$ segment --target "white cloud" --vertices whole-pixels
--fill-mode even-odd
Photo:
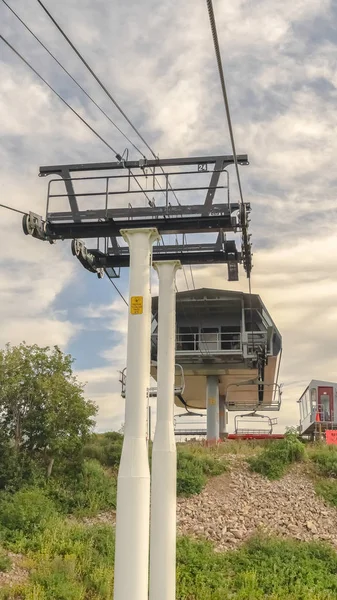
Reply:
[[[337,148],[335,47],[327,38],[324,27],[335,19],[330,0],[284,0],[281,4],[271,0],[238,0],[235,4],[219,0],[214,2],[238,152],[248,152],[251,166],[241,170],[244,190],[253,207],[252,228],[254,248],[253,291],[260,294],[284,336],[283,381],[290,383],[317,377],[335,380],[336,247],[335,159]],[[113,9],[101,0],[83,0],[80,11],[77,0],[61,0],[50,9],[160,156],[227,153],[230,148],[205,3],[177,0],[116,2]],[[123,420],[117,370],[125,365],[127,310],[121,300],[92,302],[83,310],[90,287],[83,284],[83,300],[78,308],[79,323],[71,323],[66,310],[56,311],[55,302],[78,278],[67,242],[53,246],[22,235],[20,217],[0,210],[0,287],[1,313],[0,344],[24,340],[45,344],[57,343],[65,348],[78,332],[99,330],[103,341],[104,331],[116,341],[110,350],[102,342],[102,367],[78,372],[88,383],[88,391],[100,404],[99,428]],[[39,164],[109,160],[113,156],[28,70],[2,46],[0,69],[0,202],[44,214],[47,180],[36,178]],[[128,144],[85,100],[21,28],[3,5],[0,10],[5,33],[47,78],[120,152]],[[41,11],[33,3],[20,1],[16,9],[127,133],[137,142],[134,132],[126,125]],[[226,283],[226,266],[193,269],[196,286],[248,289],[243,275],[239,285]],[[295,401],[300,385],[285,386],[282,424],[299,420]],[[184,273],[178,273],[178,290],[185,289]],[[231,175],[233,201],[238,192]],[[157,294],[158,286],[154,276],[152,291]],[[324,78],[330,91],[322,88]]]

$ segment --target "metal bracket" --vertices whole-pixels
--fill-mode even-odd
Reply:
[[[38,239],[45,241],[49,240],[50,241],[45,231],[45,224],[41,216],[33,212],[29,212],[29,213],[23,216],[22,223],[23,230],[26,235],[30,235]],[[51,243],[55,243],[52,240]]]
[[[89,271],[97,274],[98,278],[102,279],[104,275],[104,269],[97,265],[96,257],[88,251],[84,243],[80,240],[74,239],[76,240],[72,240],[71,246],[72,254],[77,257],[81,264]]]

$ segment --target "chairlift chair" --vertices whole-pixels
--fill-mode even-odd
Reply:
[[[183,367],[177,363],[175,366],[175,376],[174,395],[180,397],[183,395],[185,387],[185,381]],[[121,396],[125,399],[126,387],[126,367],[121,371],[119,371],[120,375],[119,381],[122,387],[121,392]],[[157,387],[148,387],[148,396],[149,398],[157,396]]]
[[[246,414],[240,415],[236,415],[234,420],[235,432],[236,435],[272,435],[273,431],[273,426],[277,424],[278,418],[270,418],[269,416],[258,414],[253,412]]]

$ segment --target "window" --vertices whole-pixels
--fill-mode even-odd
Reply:
[[[317,408],[317,392],[316,388],[312,388],[310,393],[311,395],[311,410],[316,412]]]
[[[306,390],[305,395],[304,393],[301,399],[302,411],[303,415],[303,419],[305,419],[308,415],[310,413],[309,398],[308,390]]]

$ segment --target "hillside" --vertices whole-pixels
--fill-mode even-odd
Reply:
[[[259,444],[228,442],[214,448],[206,448],[199,444],[182,444],[178,446],[178,492],[177,600],[334,600],[337,596],[337,450],[323,446],[304,446],[292,433],[285,441]],[[0,551],[0,600],[111,600],[113,593],[113,573],[116,476],[123,436],[114,434],[93,435],[86,447],[83,477],[73,486],[58,479],[44,483],[32,484],[14,492],[0,493],[0,532],[2,543]]]
[[[239,456],[226,456],[230,463],[230,471],[210,480],[200,495],[178,500],[178,516],[179,532],[185,535],[201,536],[213,542],[216,548],[220,550],[236,548],[253,535],[261,531],[305,541],[328,541],[337,547],[337,509],[328,505],[316,494],[314,484],[303,464],[295,464],[280,481],[271,481],[249,471],[247,463]]]

